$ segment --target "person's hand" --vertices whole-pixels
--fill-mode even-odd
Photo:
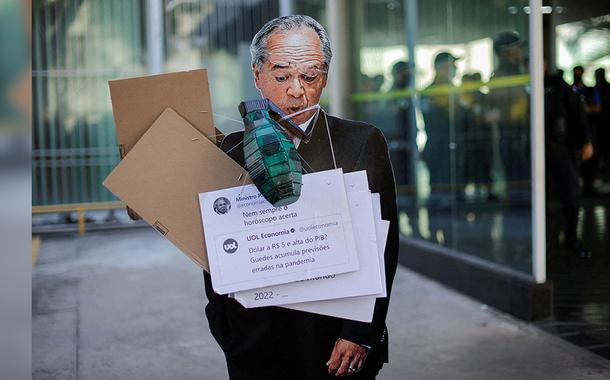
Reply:
[[[581,157],[583,161],[587,161],[591,159],[593,155],[594,152],[592,143],[586,143],[582,148]]]
[[[325,364],[328,366],[328,373],[333,374],[337,377],[341,377],[345,375],[351,375],[361,370],[365,360],[367,352],[366,349],[355,343],[339,338],[336,342],[329,361]]]

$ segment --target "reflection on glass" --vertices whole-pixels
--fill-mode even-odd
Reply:
[[[32,7],[33,32],[32,37],[33,152],[33,205],[99,202],[117,199],[100,184],[119,160],[107,81],[114,79],[145,75],[149,73],[147,29],[151,20],[144,1],[135,0],[113,1],[81,0],[35,1]],[[163,32],[163,38],[152,41],[164,52],[163,71],[170,72],[204,67],[208,69],[217,128],[225,132],[243,128],[236,107],[240,100],[256,98],[259,94],[252,82],[249,47],[253,35],[267,21],[278,16],[278,0],[192,1],[159,0],[163,6],[162,20],[158,26]]]
[[[32,3],[32,104],[33,108],[32,173],[32,205],[42,205],[93,202],[115,200],[114,196],[100,184],[119,160],[107,82],[112,79],[142,75],[146,72],[145,49],[142,42],[143,8],[141,2],[133,1],[115,2],[83,0],[37,1]]]
[[[492,89],[490,93],[492,111],[497,113],[494,121],[497,125],[499,130],[499,146],[503,172],[506,183],[506,195],[509,201],[518,201],[527,200],[529,196],[530,160],[529,153],[529,96],[524,87],[520,86],[508,86]],[[524,42],[518,32],[501,32],[494,40],[494,50],[498,58],[498,64],[492,77],[494,79],[500,79],[506,77],[516,77],[525,73],[526,64]]]
[[[393,2],[392,10],[373,0],[353,1],[353,43],[356,50],[354,86],[359,92],[353,96],[356,118],[367,120],[382,129],[387,139],[397,182],[401,233],[409,237],[424,240],[485,259],[531,274],[531,241],[529,79],[527,69],[527,13],[509,11],[509,7],[523,8],[527,1],[451,1],[447,0],[417,1],[417,25],[408,25],[405,19],[405,2]],[[415,35],[415,46],[407,46],[409,32]],[[375,17],[369,17],[375,5]]]

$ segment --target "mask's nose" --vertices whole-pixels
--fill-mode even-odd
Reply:
[[[301,98],[304,94],[304,89],[298,77],[296,77],[291,80],[287,93],[289,95],[296,98]]]

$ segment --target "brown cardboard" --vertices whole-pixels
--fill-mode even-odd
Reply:
[[[214,137],[217,133],[214,125],[207,73],[205,69],[195,70],[109,81],[110,92],[120,153],[122,158],[126,155],[151,125],[167,107],[171,107],[198,130],[212,141],[216,141]]]
[[[198,193],[238,186],[251,182],[246,171],[171,108],[167,108],[104,181],[104,186],[133,209],[147,222],[161,233],[201,267],[208,270],[208,264],[198,198]]]

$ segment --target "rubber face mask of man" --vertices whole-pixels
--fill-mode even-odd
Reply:
[[[253,65],[255,82],[263,98],[267,98],[285,114],[284,119],[288,118],[295,124],[292,132],[288,129],[280,130],[278,124],[272,120],[265,104],[257,101],[243,102],[239,107],[245,126],[243,145],[246,167],[254,183],[261,193],[273,206],[277,207],[295,202],[300,196],[301,182],[301,162],[293,141],[296,136],[302,137],[302,131],[296,125],[305,123],[316,111],[321,93],[326,84],[326,72],[320,40],[316,32],[308,28],[300,28],[292,30],[272,32],[267,39],[267,56],[262,66]]]
[[[256,87],[260,90],[263,97],[269,99],[288,115],[297,113],[312,106],[311,110],[294,115],[291,120],[296,124],[302,124],[312,117],[316,111],[315,107],[318,103],[323,90],[327,82],[326,67],[319,37],[315,31],[309,28],[299,28],[290,30],[276,30],[267,37],[267,51],[268,55],[262,66],[253,65],[253,70]]]

